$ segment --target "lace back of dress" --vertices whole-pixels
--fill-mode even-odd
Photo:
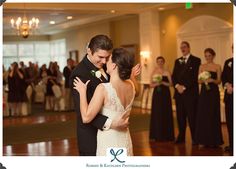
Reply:
[[[116,112],[122,112],[126,111],[125,109],[120,102],[120,101],[115,90],[112,86],[111,83],[105,83],[103,84],[107,93],[108,98],[106,104],[105,103],[104,108],[109,109]],[[130,104],[126,109],[128,110],[131,109],[135,95],[135,90],[133,82],[130,80],[131,85],[132,83],[133,89],[133,96],[132,100]]]
[[[128,157],[133,155],[133,149],[132,142],[129,130],[120,131],[111,129],[110,129],[106,131],[101,131],[100,129],[98,132],[97,141],[97,155],[100,156],[105,156],[107,148],[114,147],[120,147],[125,148],[127,149],[127,153]],[[107,116],[108,118],[113,120],[120,116],[124,111],[128,112],[130,113],[134,99],[133,98],[129,106],[128,105],[125,111],[124,108],[121,104],[116,92],[116,91],[110,83],[103,83],[104,86],[107,93],[107,100],[101,112],[102,114]],[[113,141],[111,143],[111,139],[112,137]],[[135,91],[135,90],[136,89],[132,90]]]

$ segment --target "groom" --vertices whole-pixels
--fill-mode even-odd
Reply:
[[[70,78],[70,83],[72,90],[73,97],[75,102],[75,110],[77,114],[77,134],[79,153],[82,156],[96,156],[97,138],[97,129],[104,130],[109,130],[110,128],[118,130],[122,130],[128,128],[128,121],[125,117],[125,112],[124,117],[120,117],[113,121],[107,117],[98,113],[98,115],[94,118],[92,122],[88,124],[84,124],[82,121],[80,109],[80,100],[79,93],[73,89],[73,84],[74,78],[79,77],[84,83],[89,80],[90,80],[87,90],[87,99],[89,103],[96,88],[100,83],[104,83],[109,82],[109,76],[105,72],[106,70],[105,65],[109,58],[112,52],[113,45],[111,39],[105,35],[97,35],[92,38],[89,43],[86,56],[83,59],[73,71]]]

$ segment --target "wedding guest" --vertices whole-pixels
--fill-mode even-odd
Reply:
[[[224,87],[225,91],[224,99],[225,105],[225,111],[227,127],[228,131],[229,139],[229,146],[227,146],[225,147],[225,151],[229,151],[232,156],[233,154],[233,56],[225,61],[223,70],[222,75],[222,83]],[[233,45],[232,47],[232,52],[233,50]]]
[[[206,63],[201,65],[199,69],[199,79],[198,81],[201,86],[200,94],[198,104],[196,123],[196,129],[195,138],[197,143],[204,146],[209,147],[217,147],[223,144],[220,115],[220,95],[218,86],[221,82],[221,66],[214,63],[214,59],[216,55],[215,51],[210,48],[206,48],[204,52]]]
[[[19,61],[21,62],[19,63],[20,65],[20,69],[24,72],[22,73],[26,74],[26,67],[23,61]]]
[[[39,74],[40,79],[45,85],[47,82],[47,69],[46,64],[43,64],[40,69]]]
[[[11,64],[11,66],[10,71],[8,77],[8,85],[9,89],[8,96],[8,100],[10,111],[12,116],[18,116],[22,115],[21,113],[22,107],[22,103],[27,101],[26,92],[26,87],[24,79],[24,75],[22,71],[18,68],[18,64],[15,62]]]
[[[150,87],[153,87],[154,89],[152,100],[151,117],[150,128],[150,132],[149,136],[150,140],[161,141],[173,141],[174,139],[174,133],[173,120],[172,107],[171,96],[169,87],[172,85],[172,81],[170,72],[164,68],[165,61],[164,57],[160,56],[156,58],[157,67],[156,65],[156,67],[153,71],[151,75],[151,82]]]
[[[62,85],[63,81],[63,74],[60,70],[59,64],[58,66],[56,63],[55,67],[57,76],[56,80],[57,84]]]
[[[33,89],[34,89],[36,82],[36,81],[38,77],[37,70],[35,69],[34,62],[33,64],[30,60],[29,62],[29,67],[25,68],[25,80],[27,84],[27,87],[29,84],[32,88]],[[31,101],[33,103],[35,96],[35,92],[36,91],[32,90],[32,94]]]
[[[48,104],[46,104],[46,110],[53,110],[54,108],[54,103],[55,105],[54,101],[55,97],[54,99],[54,94],[52,88],[53,85],[56,84],[56,80],[57,76],[56,67],[55,67],[56,65],[52,62],[50,62],[49,67],[48,71],[47,69],[47,74],[48,78],[47,79],[46,94],[46,102],[48,102]]]
[[[63,74],[65,78],[65,110],[72,110],[74,106],[73,105],[73,100],[71,91],[69,82],[70,76],[72,72],[74,67],[73,65],[73,61],[70,57],[68,60],[67,58],[67,66],[64,68],[63,73]]]
[[[7,81],[8,77],[8,72],[5,68],[3,64],[3,86],[5,86],[9,83]],[[3,89],[5,89],[4,87]]]
[[[25,78],[28,85],[32,85],[33,87],[34,83],[34,82],[36,78],[35,73],[35,69],[34,65],[30,60],[29,65],[30,66],[25,69],[26,74],[25,75],[26,77]]]
[[[187,120],[188,118],[188,122],[190,129],[192,140],[192,144],[195,145],[194,137],[195,129],[195,125],[196,117],[195,119],[196,112],[196,108],[198,97],[198,73],[199,65],[201,64],[201,60],[197,57],[192,55],[190,52],[190,45],[187,41],[183,41],[181,44],[180,48],[183,56],[177,59],[176,60],[174,66],[172,77],[175,90],[174,95],[175,100],[176,104],[176,110],[177,118],[179,133],[177,138],[175,142],[177,144],[186,142],[185,141],[185,137]]]

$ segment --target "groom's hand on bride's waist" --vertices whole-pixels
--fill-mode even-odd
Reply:
[[[122,116],[120,116],[116,119],[113,120],[111,125],[111,129],[120,130],[126,130],[129,126],[129,118],[130,112],[125,112],[120,115]]]

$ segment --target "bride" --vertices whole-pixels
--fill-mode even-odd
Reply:
[[[129,116],[131,110],[135,95],[135,86],[137,85],[134,78],[131,75],[132,70],[134,63],[134,58],[128,51],[123,48],[117,48],[113,50],[112,55],[109,59],[107,63],[107,72],[110,76],[110,83],[102,83],[98,85],[92,98],[89,104],[87,102],[86,92],[89,81],[84,84],[78,77],[74,80],[74,87],[80,94],[80,107],[83,123],[90,123],[101,109],[102,114],[107,116],[113,120],[118,117],[123,113],[126,112],[126,117]],[[106,149],[113,147],[126,148],[128,157],[133,155],[132,141],[130,135],[129,129],[120,131],[111,129],[110,130],[104,131],[99,130],[97,134],[97,147],[96,156],[106,156]],[[132,81],[130,80],[132,77]]]

